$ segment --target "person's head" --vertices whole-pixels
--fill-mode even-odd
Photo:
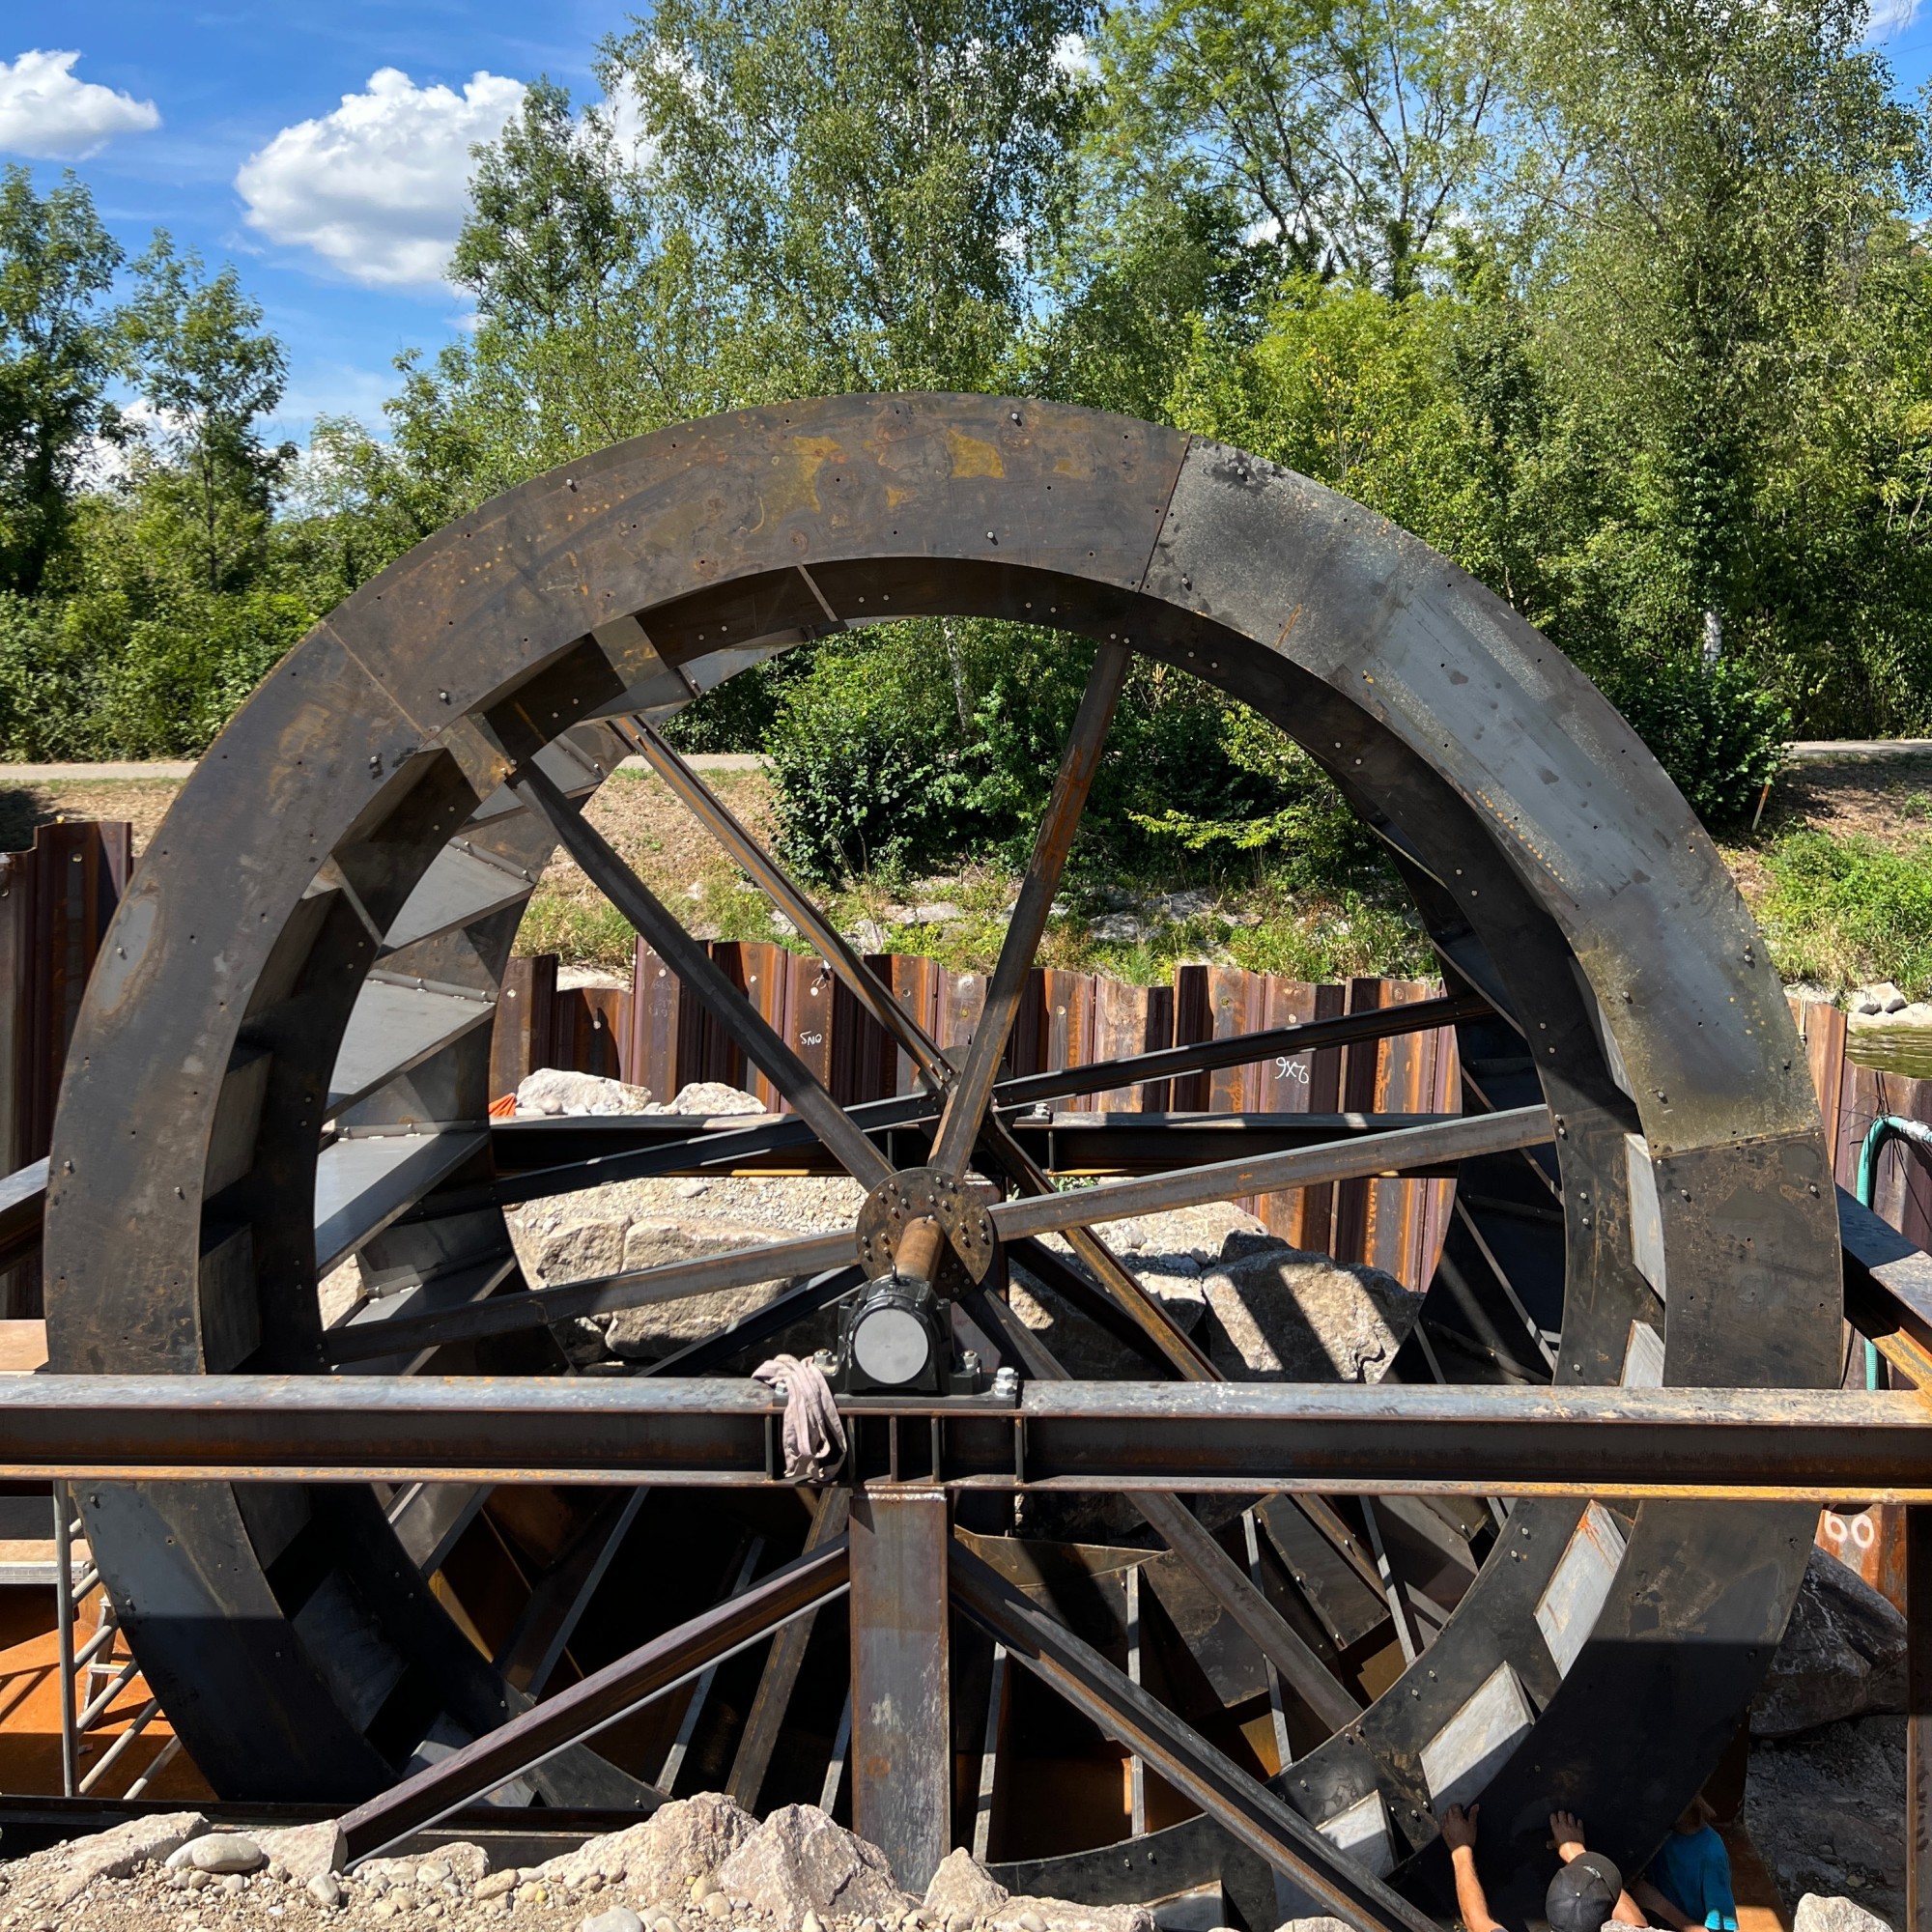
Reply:
[[[1550,1882],[1546,1898],[1546,1916],[1552,1932],[1597,1932],[1611,1918],[1623,1888],[1619,1868],[1602,1853],[1585,1851],[1562,1865]]]

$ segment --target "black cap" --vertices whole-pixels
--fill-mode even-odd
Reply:
[[[1551,1881],[1546,1896],[1546,1916],[1553,1932],[1597,1932],[1611,1917],[1624,1885],[1618,1867],[1600,1852],[1584,1852],[1562,1866]]]

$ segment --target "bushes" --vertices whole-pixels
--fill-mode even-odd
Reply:
[[[0,756],[16,760],[193,756],[202,752],[275,663],[314,621],[308,599],[293,592],[260,589],[224,593],[174,588],[148,601],[98,588],[61,599],[23,600],[0,595]]]
[[[1734,658],[1721,658],[1710,668],[1686,656],[1625,666],[1604,679],[1605,689],[1707,826],[1716,832],[1748,823],[1766,785],[1782,765],[1791,718],[1777,698],[1761,689],[1747,668]]]
[[[934,717],[929,670],[923,674],[915,640],[889,635],[870,644],[822,648],[806,672],[784,688],[767,742],[778,794],[781,854],[810,880],[828,881],[871,871],[893,877],[931,864],[970,841],[970,829],[961,815],[971,789],[942,716]]]

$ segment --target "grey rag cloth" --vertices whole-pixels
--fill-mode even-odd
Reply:
[[[820,1487],[831,1482],[846,1456],[846,1437],[828,1380],[816,1365],[785,1353],[762,1362],[753,1372],[754,1378],[781,1389],[787,1398],[782,1429],[786,1480]]]

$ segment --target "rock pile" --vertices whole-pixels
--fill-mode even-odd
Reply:
[[[1791,1623],[1751,1710],[1752,1747],[1748,1765],[1745,1818],[1751,1836],[1787,1898],[1813,1894],[1813,1900],[1899,1924],[1904,1907],[1905,1719],[1905,1620],[1889,1602],[1838,1560],[1814,1548]],[[1813,1920],[1808,1932],[1871,1932],[1843,1916]]]
[[[333,1823],[251,1833],[212,1830],[205,1815],[191,1811],[148,1817],[0,1866],[0,1924],[27,1932],[223,1932],[230,1927],[435,1928],[435,1932],[477,1932],[508,1920],[510,1932],[1153,1932],[1152,1917],[1140,1907],[1088,1908],[1054,1899],[1012,1896],[962,1850],[947,1859],[923,1900],[901,1891],[882,1853],[811,1805],[788,1805],[758,1822],[719,1793],[670,1803],[640,1823],[538,1865],[493,1870],[481,1846],[453,1842],[422,1856],[373,1859],[344,1873],[340,1833]]]

